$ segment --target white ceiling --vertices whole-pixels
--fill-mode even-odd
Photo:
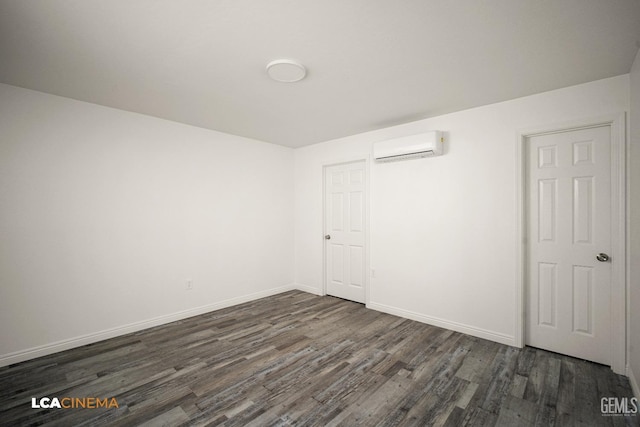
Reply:
[[[296,147],[450,112],[626,73],[630,70],[640,38],[640,0],[631,0],[127,0],[0,0],[0,82],[279,144]],[[266,77],[265,64],[282,57],[300,61],[309,69],[307,79],[295,84],[277,83]]]

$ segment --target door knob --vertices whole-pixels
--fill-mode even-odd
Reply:
[[[607,254],[603,253],[599,253],[596,257],[597,260],[601,262],[605,262],[609,261],[610,257]]]
[[[331,236],[328,234],[323,237],[327,240],[331,239]]]

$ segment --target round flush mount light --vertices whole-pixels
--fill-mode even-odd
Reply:
[[[279,82],[290,83],[296,82],[302,80],[306,75],[306,70],[304,66],[298,62],[286,59],[279,59],[271,62],[266,66],[267,74],[274,80]]]

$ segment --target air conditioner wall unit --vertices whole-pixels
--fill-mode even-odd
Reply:
[[[443,155],[443,137],[441,131],[431,131],[423,133],[377,142],[373,144],[373,151],[374,159],[378,162],[387,162]]]

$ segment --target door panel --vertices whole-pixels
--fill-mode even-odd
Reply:
[[[539,271],[538,277],[539,279],[538,294],[539,292],[538,317],[538,324],[544,326],[557,327],[556,316],[557,311],[556,307],[557,291],[557,264],[551,263],[538,263]]]
[[[593,331],[593,324],[592,326],[593,316],[592,297],[593,291],[593,267],[573,266],[573,331],[582,333],[592,335]]]
[[[557,179],[544,179],[538,181],[539,191],[539,226],[538,233],[540,242],[554,242],[556,233],[556,221],[557,211],[556,207],[557,193]]]
[[[327,294],[359,302],[365,303],[365,258],[366,209],[365,190],[366,178],[364,161],[327,167],[325,171],[325,232],[326,288]]]
[[[529,345],[605,364],[610,364],[610,321],[611,263],[596,261],[596,254],[611,252],[611,191],[610,126],[597,127],[531,137],[527,141],[527,285],[526,340]]]

